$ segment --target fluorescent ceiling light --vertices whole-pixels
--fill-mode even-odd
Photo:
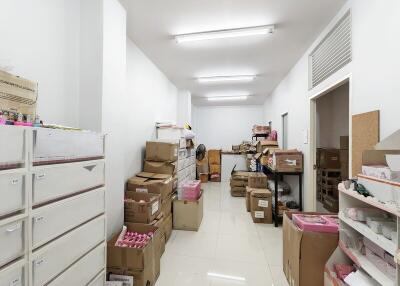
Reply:
[[[197,80],[201,83],[214,83],[223,82],[248,81],[253,81],[256,77],[256,75],[240,75],[236,76],[223,76],[203,77],[199,77]]]
[[[263,35],[270,34],[274,32],[274,25],[269,25],[265,26],[260,26],[244,28],[235,29],[221,30],[202,32],[187,34],[176,35],[175,38],[176,42],[179,43],[193,41],[209,40],[218,39],[240,37],[259,35]]]
[[[210,101],[228,101],[241,100],[245,100],[249,97],[246,95],[242,96],[229,96],[213,97],[207,97],[207,100]]]
[[[208,272],[207,274],[208,276],[218,278],[231,280],[240,281],[245,281],[247,280],[243,277],[240,277],[227,275],[216,273]]]

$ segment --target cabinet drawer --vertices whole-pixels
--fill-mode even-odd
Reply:
[[[24,187],[24,183],[25,175],[20,173],[7,174],[0,175],[0,197],[4,199],[0,199],[0,216],[3,216],[19,210],[23,209],[25,205],[24,202],[24,194],[25,196]]]
[[[33,174],[33,204],[35,205],[49,201],[75,193],[99,186],[104,185],[104,161],[87,161],[85,162],[81,162],[68,164],[44,166],[35,168],[35,172]]]
[[[0,270],[0,286],[23,286],[28,285],[27,281],[26,280],[26,276],[27,262],[24,260],[20,260]]]
[[[24,144],[25,130],[24,128],[8,126],[0,126],[0,138],[3,138],[0,141],[0,169],[4,169],[20,167],[24,161]]]
[[[44,285],[62,272],[101,242],[105,240],[105,221],[104,216],[95,219],[83,225],[33,253],[32,269],[33,275],[33,285],[35,286]],[[53,284],[56,285],[87,285],[83,284],[65,283],[67,284]],[[82,267],[79,271],[82,271],[81,275],[85,275]],[[104,251],[103,256],[102,267],[104,267]],[[96,273],[94,273],[88,281],[93,278]],[[100,272],[101,268],[99,268],[97,273]],[[94,263],[95,259],[90,261]],[[105,248],[103,244],[103,252]]]
[[[91,251],[73,265],[49,284],[49,286],[80,285],[88,285],[93,278],[105,269],[105,244],[103,243]]]
[[[55,163],[60,162],[64,162],[72,160],[82,160],[92,158],[104,157],[104,146],[103,135],[98,133],[86,131],[76,131],[64,130],[46,129],[42,128],[40,129],[35,129],[33,136],[34,141],[33,150],[33,160],[35,164],[42,163],[51,162]]]
[[[25,225],[25,220],[19,220],[0,226],[0,266],[4,265],[9,262],[19,257],[24,254],[25,250],[25,241],[24,237],[25,231],[24,229]]]
[[[105,195],[104,188],[100,188],[70,198],[59,201],[55,203],[38,208],[33,211],[32,221],[33,227],[32,226],[33,248],[40,246],[66,232],[98,215],[102,214],[105,209]]]

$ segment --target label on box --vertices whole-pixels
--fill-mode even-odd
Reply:
[[[145,188],[136,188],[136,192],[143,193],[148,193],[148,190]]]
[[[153,216],[159,209],[159,201],[156,202],[152,204],[152,208],[151,212]]]
[[[10,282],[9,286],[20,286],[21,284],[21,276],[20,276],[16,278],[15,278]]]
[[[254,212],[255,218],[264,218],[264,211],[256,211]]]
[[[110,278],[109,276],[110,281],[118,281],[123,282],[122,285],[125,286],[134,286],[134,277],[132,276],[122,275],[110,274]]]
[[[268,201],[266,200],[259,200],[258,202],[258,206],[261,207],[268,208]]]
[[[285,162],[286,162],[288,166],[296,166],[296,160],[292,160],[286,159]]]

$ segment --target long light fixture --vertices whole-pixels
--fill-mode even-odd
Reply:
[[[246,278],[244,277],[234,276],[221,274],[217,273],[209,272],[206,274],[211,277],[223,279],[239,281],[246,281]]]
[[[198,41],[207,40],[228,38],[241,37],[259,35],[263,35],[272,34],[274,31],[274,25],[268,25],[264,26],[260,26],[243,28],[222,30],[218,30],[202,32],[176,35],[175,38],[176,42],[179,43],[194,41]]]
[[[253,81],[256,77],[256,75],[238,75],[236,76],[221,76],[205,77],[201,77],[197,78],[198,82],[201,83],[211,83],[230,82],[244,82]]]
[[[244,96],[229,96],[211,97],[207,97],[207,100],[210,101],[240,101],[247,100],[248,96],[246,95],[242,95]]]

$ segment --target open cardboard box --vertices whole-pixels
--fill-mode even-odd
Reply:
[[[145,286],[154,285],[160,273],[161,241],[161,233],[158,228],[150,225],[131,223],[126,223],[128,231],[134,231],[140,233],[154,232],[154,235],[150,242],[144,248],[139,249],[115,246],[119,233],[114,236],[107,244],[107,275],[113,274],[130,276],[134,277],[135,286]]]
[[[300,212],[285,212],[283,218],[283,269],[290,286],[317,286],[324,285],[324,269],[327,262],[331,255],[338,246],[339,233],[324,233],[305,231],[298,228],[292,221],[292,215]],[[320,214],[322,213],[308,212],[302,214]]]
[[[172,192],[173,188],[174,178],[170,175],[164,174],[160,174],[144,172],[140,172],[133,177],[128,180],[128,184],[127,189],[129,191],[160,194],[162,199],[164,199]]]
[[[362,173],[365,175],[372,175],[377,176],[381,179],[390,180],[400,182],[400,129],[377,144],[375,145],[373,150],[364,150],[362,156]],[[374,170],[369,166],[381,166],[381,168],[374,168]]]

